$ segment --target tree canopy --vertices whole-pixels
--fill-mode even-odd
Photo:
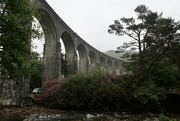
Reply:
[[[162,56],[166,54],[168,50],[172,47],[174,42],[179,43],[179,39],[180,35],[179,31],[180,27],[180,23],[171,18],[170,17],[166,18],[162,16],[164,14],[156,12],[152,12],[147,6],[143,5],[139,5],[134,11],[136,12],[137,16],[137,18],[126,18],[124,17],[119,20],[115,20],[113,25],[109,25],[108,33],[113,34],[120,36],[125,35],[129,36],[132,40],[129,42],[124,43],[122,46],[119,46],[117,52],[119,52],[124,51],[124,50],[129,48],[135,51],[139,54],[136,54],[132,55],[132,60],[136,66],[136,72],[137,72],[139,76],[138,80],[144,81],[155,63],[162,58]],[[176,52],[178,51],[177,49]]]
[[[32,35],[38,35],[37,31],[31,27],[31,23],[33,20],[33,16],[37,15],[37,12],[35,8],[30,1],[31,0],[0,0],[0,63],[1,75],[5,75],[7,76],[3,78],[11,78],[16,79],[21,78],[24,76],[29,76],[29,61],[31,57],[30,55],[31,51],[31,39]]]

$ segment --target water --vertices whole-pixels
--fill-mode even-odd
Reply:
[[[78,112],[74,112],[74,116],[72,120],[89,121],[158,121],[158,114],[146,113],[139,113],[123,112],[112,112],[96,113],[88,113]]]
[[[157,114],[146,112],[134,112],[136,111],[130,112],[97,112],[73,111],[68,111],[67,113],[61,114],[43,114],[40,112],[36,112],[39,114],[33,114],[26,117],[28,119],[34,119],[30,121],[33,121],[69,121],[159,121],[159,114]],[[4,110],[0,109],[0,121],[23,121],[23,119],[19,119],[21,118],[16,116],[6,114]]]
[[[61,114],[47,115],[38,115],[34,114],[27,117],[27,119],[31,119],[33,121],[37,120],[44,121],[159,121],[158,116],[158,114],[146,113],[140,113],[122,112],[105,112],[101,113],[97,112],[84,112],[76,111],[72,111],[71,110],[70,115]],[[7,114],[6,116],[2,110],[0,113],[0,121],[22,121],[22,120],[12,117],[7,117]]]

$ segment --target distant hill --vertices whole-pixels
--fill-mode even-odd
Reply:
[[[120,57],[124,54],[122,53],[116,53],[115,50],[109,50],[105,52],[104,53],[110,56],[115,58],[120,59]]]
[[[135,53],[129,50],[121,53],[116,53],[116,50],[109,50],[105,52],[104,53],[110,56],[118,59],[122,59],[123,58],[119,58],[123,56],[123,54],[127,53],[125,52],[131,53]]]

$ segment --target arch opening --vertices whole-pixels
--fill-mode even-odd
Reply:
[[[80,44],[77,46],[77,50],[79,55],[79,66],[78,64],[79,68],[79,72],[82,72],[87,73],[88,71],[88,62],[87,53],[85,48],[84,45]]]
[[[106,73],[107,69],[106,62],[104,57],[102,55],[99,60],[100,62],[100,68],[104,70]]]
[[[40,36],[38,37],[33,37],[36,35],[32,35],[31,42],[31,50],[34,52],[40,54],[36,56],[39,56],[39,59],[43,60],[43,55],[45,40],[45,35],[42,27],[40,23],[36,17],[33,17],[34,19],[32,23],[32,28],[39,32],[40,34]]]
[[[89,61],[90,71],[93,67],[94,69],[96,65],[96,57],[94,52],[92,51],[90,51],[89,54]]]
[[[115,62],[114,67],[115,65],[115,74],[120,75],[120,66],[118,62]]]
[[[60,38],[61,52],[61,79],[65,79],[63,78],[67,77],[68,73],[67,65],[68,63],[66,62],[68,62],[66,58],[66,52],[64,43],[62,39],[63,38]]]
[[[77,69],[77,55],[75,49],[74,43],[72,38],[70,34],[69,33],[65,31],[65,32],[62,33],[61,36],[60,40],[61,44],[61,49],[62,51],[61,56],[64,56],[63,63],[61,64],[63,64],[61,69],[63,69],[62,72],[62,73],[66,78],[69,75],[75,74]]]
[[[31,27],[35,30],[39,32],[39,36],[37,38],[37,35],[33,35],[32,33],[31,38],[31,53],[33,61],[32,62],[33,65],[36,66],[36,70],[38,67],[38,70],[37,71],[38,75],[33,75],[30,79],[30,83],[29,88],[32,89],[37,87],[41,87],[42,83],[42,67],[41,63],[43,63],[43,54],[45,41],[45,37],[43,29],[40,23],[36,17],[34,15],[33,18],[34,19],[31,24],[32,25]],[[36,62],[39,61],[41,62]]]
[[[111,74],[113,73],[113,65],[111,60],[109,60],[107,61],[108,69],[108,73]]]
[[[99,60],[100,60],[100,63],[101,67],[105,67],[106,65],[105,59],[102,55]]]

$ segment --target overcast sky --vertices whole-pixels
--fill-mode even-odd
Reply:
[[[154,12],[163,12],[163,16],[166,17],[171,17],[175,19],[176,21],[180,20],[180,1],[178,0],[46,0],[48,3],[60,17],[64,20],[66,24],[88,43],[97,49],[103,52],[104,52],[108,50],[115,49],[124,42],[130,40],[130,38],[126,37],[117,37],[116,35],[110,34],[107,32],[109,24],[113,24],[113,21],[119,19],[123,17],[136,17],[134,10],[138,5],[143,4],[147,6]]]

